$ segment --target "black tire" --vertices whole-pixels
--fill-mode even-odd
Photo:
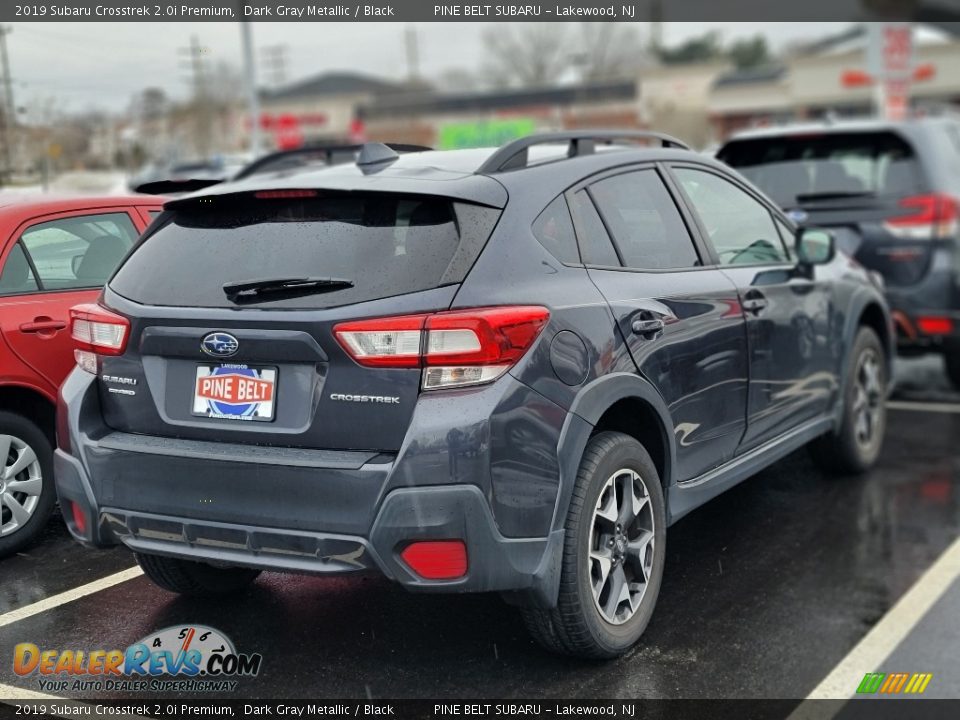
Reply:
[[[622,655],[640,638],[652,616],[660,588],[664,566],[666,531],[665,508],[660,477],[646,449],[632,437],[617,432],[602,432],[591,438],[584,453],[571,498],[566,523],[558,603],[556,609],[522,608],[523,619],[531,635],[546,649],[563,654],[592,659],[607,659]],[[594,533],[594,514],[608,481],[622,469],[637,473],[646,491],[653,522],[653,543],[651,565],[645,591],[632,615],[620,624],[613,624],[603,615],[593,596],[590,551],[597,537]]]
[[[220,568],[204,563],[160,556],[135,553],[137,561],[147,577],[160,587],[168,591],[183,595],[199,597],[213,597],[233,594],[242,590],[251,584],[260,575],[260,570],[236,567]]]
[[[850,475],[863,474],[875,464],[882,448],[886,424],[886,394],[889,370],[882,343],[874,330],[868,327],[861,327],[855,339],[847,368],[847,380],[843,402],[842,422],[838,431],[829,433],[812,442],[809,447],[813,459],[822,469],[833,474]],[[879,396],[875,399],[872,392],[867,401],[872,404],[876,400],[875,413],[870,424],[871,432],[869,441],[862,440],[858,427],[859,414],[858,395],[862,390],[860,384],[861,370],[867,358],[875,358],[879,371]]]
[[[952,386],[955,390],[960,391],[960,345],[954,345],[947,350],[944,356],[944,363],[947,376]]]
[[[44,431],[30,420],[18,414],[0,411],[0,436],[13,437],[31,449],[35,455],[40,468],[41,490],[29,519],[19,527],[0,535],[0,558],[13,554],[23,549],[35,540],[45,528],[56,504],[56,491],[53,478],[53,452],[50,441]],[[13,525],[13,515],[11,509],[4,502],[0,501],[0,534],[5,525]],[[9,462],[13,462],[16,451],[12,443],[7,456],[0,458],[0,487],[4,484],[3,472]],[[15,493],[14,497],[21,507],[27,498],[22,493]],[[18,478],[22,480],[24,476],[21,472]]]

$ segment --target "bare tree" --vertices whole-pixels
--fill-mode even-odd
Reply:
[[[581,48],[575,57],[579,77],[586,82],[593,82],[618,79],[635,76],[646,59],[639,31],[635,25],[615,23],[582,23]]]
[[[534,87],[555,84],[571,66],[573,58],[569,50],[566,27],[560,24],[540,23],[499,24],[486,30],[482,38],[488,59],[484,71],[489,83],[497,87]]]
[[[435,80],[434,84],[437,89],[443,92],[471,92],[477,90],[479,86],[478,78],[475,74],[464,68],[452,68],[442,72]]]

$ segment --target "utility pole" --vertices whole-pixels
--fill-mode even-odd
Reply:
[[[13,170],[13,151],[14,137],[17,120],[17,113],[13,95],[13,84],[7,48],[6,36],[12,32],[12,27],[0,25],[0,71],[2,71],[4,96],[2,106],[2,133],[4,157],[4,171],[0,175],[0,181],[11,174]]]
[[[179,53],[188,55],[187,66],[190,72],[194,99],[194,141],[197,152],[201,157],[206,158],[212,150],[212,129],[211,124],[210,101],[203,57],[206,51],[196,35],[192,35],[189,48],[179,48]]]
[[[420,79],[419,62],[419,45],[417,33],[414,25],[408,24],[405,30],[405,44],[408,74],[408,79],[411,84],[415,84]]]
[[[243,51],[245,83],[247,96],[248,111],[250,126],[250,153],[255,160],[261,154],[259,92],[257,87],[255,53],[254,55],[251,24],[247,21],[240,21]]]
[[[663,9],[661,0],[654,0],[651,4],[649,16],[650,20],[650,47],[654,54],[659,53],[663,46]]]

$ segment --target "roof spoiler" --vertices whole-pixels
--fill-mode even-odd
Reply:
[[[662,133],[649,131],[609,130],[582,130],[545,133],[540,133],[517,139],[502,146],[487,159],[476,172],[480,174],[489,175],[527,167],[529,158],[528,149],[533,146],[568,142],[567,158],[595,153],[596,144],[611,144],[621,141],[635,142],[655,140],[660,142],[661,146],[690,150],[689,146],[676,138]]]
[[[200,190],[222,183],[223,179],[170,179],[143,183],[133,188],[133,192],[151,195],[167,195],[188,193]]]
[[[333,144],[329,145],[313,145],[289,150],[273,152],[256,159],[244,167],[231,179],[240,180],[265,172],[270,172],[277,168],[271,167],[289,159],[294,160],[301,157],[307,158],[319,155],[326,164],[354,162],[357,154],[363,152],[364,144]],[[427,146],[399,143],[385,143],[384,146],[397,153],[420,152],[434,149]]]

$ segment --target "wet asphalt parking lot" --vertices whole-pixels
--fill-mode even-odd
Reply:
[[[10,660],[15,643],[32,642],[45,648],[123,648],[157,630],[177,624],[207,624],[223,631],[241,652],[260,652],[264,659],[259,677],[242,681],[232,698],[638,698],[803,698],[818,685],[957,537],[960,519],[960,393],[951,393],[937,359],[901,361],[883,456],[874,472],[860,478],[835,479],[820,474],[802,450],[690,514],[670,529],[664,585],[653,620],[641,642],[622,660],[597,664],[551,656],[529,640],[516,612],[494,596],[414,595],[378,578],[322,578],[264,574],[250,591],[226,602],[175,598],[140,576],[12,622],[10,613],[134,566],[126,550],[89,551],[73,543],[56,517],[40,543],[20,555],[0,561],[0,686],[12,698],[17,687],[37,691],[37,679],[16,677]],[[916,662],[923,661],[923,644],[913,650]],[[115,693],[117,699],[138,698],[135,694]]]

